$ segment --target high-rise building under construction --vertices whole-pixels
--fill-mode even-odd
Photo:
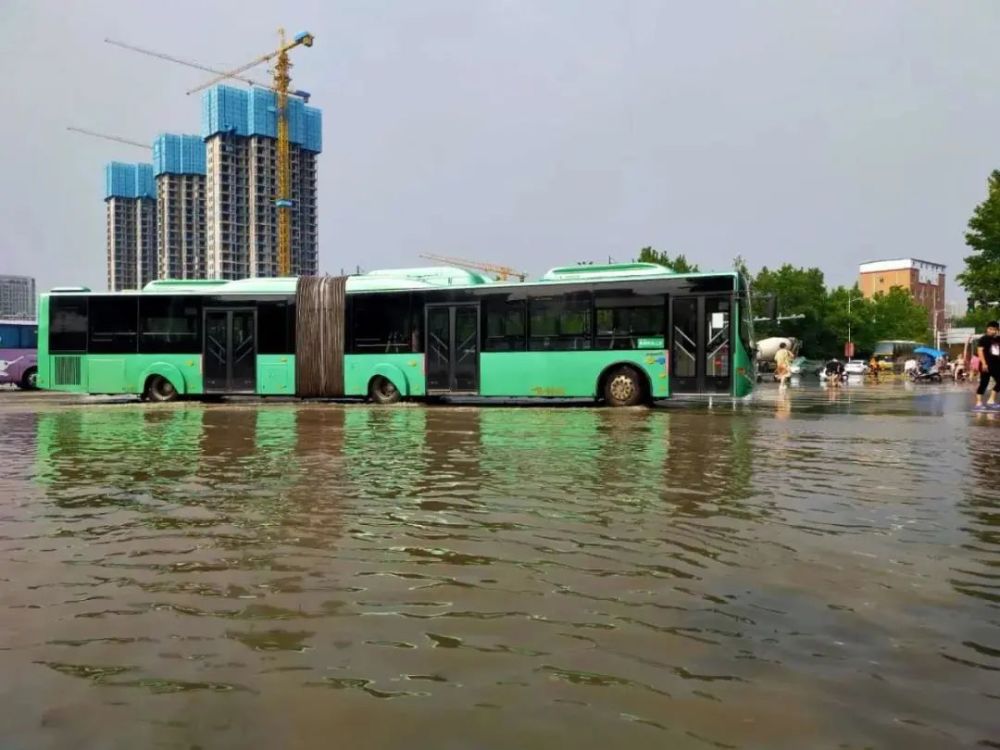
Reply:
[[[206,170],[206,251],[207,277],[233,279],[249,277],[270,277],[279,275],[278,258],[278,223],[275,199],[278,195],[276,98],[274,92],[265,88],[238,89],[226,86],[216,86],[206,92],[203,99],[202,134],[205,140]],[[291,187],[291,238],[290,269],[291,275],[315,275],[318,271],[317,175],[316,161],[321,149],[321,111],[305,105],[301,98],[291,97],[288,102],[287,115],[289,128]]]
[[[105,167],[105,198],[107,218],[107,281],[109,290],[114,291],[140,288],[157,277],[156,200],[152,164],[130,164],[112,162]]]
[[[206,251],[205,144],[200,136],[161,134],[153,143],[153,169],[156,185],[156,230],[158,263],[158,279],[204,279],[207,273]]]

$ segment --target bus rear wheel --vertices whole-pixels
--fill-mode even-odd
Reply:
[[[178,399],[178,392],[171,382],[167,378],[157,375],[151,377],[147,382],[145,394],[148,400],[156,402],[169,402]]]
[[[37,390],[37,368],[32,367],[25,371],[20,382],[16,385],[22,390]]]
[[[644,398],[644,388],[642,380],[637,371],[630,367],[622,366],[609,373],[604,382],[603,395],[607,404],[614,407],[634,406],[642,402]]]
[[[376,376],[371,382],[369,390],[370,396],[375,403],[387,405],[396,403],[401,400],[401,393],[390,380],[382,376]]]

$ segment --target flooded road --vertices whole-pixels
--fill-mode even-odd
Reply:
[[[1000,415],[970,415],[967,389],[884,387],[834,391],[762,389],[750,407],[654,409],[369,407],[321,404],[118,405],[12,393],[0,394],[0,744],[14,748],[552,748],[727,748],[1000,747]]]

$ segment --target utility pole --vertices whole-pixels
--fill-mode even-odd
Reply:
[[[845,356],[849,359],[853,357],[854,353],[852,338],[852,330],[851,307],[852,301],[864,299],[863,295],[855,297],[849,293],[847,303],[848,325],[848,331],[847,352],[845,352]]]

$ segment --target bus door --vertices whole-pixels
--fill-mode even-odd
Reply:
[[[203,375],[205,393],[254,393],[256,389],[256,310],[252,308],[210,308],[205,310],[204,328]]]
[[[671,298],[670,333],[670,369],[672,393],[729,393],[731,389],[732,361],[732,302],[730,296],[690,296]]]
[[[425,309],[426,321],[426,386],[428,394],[459,393],[476,395],[479,391],[479,304],[443,304],[428,304]]]

